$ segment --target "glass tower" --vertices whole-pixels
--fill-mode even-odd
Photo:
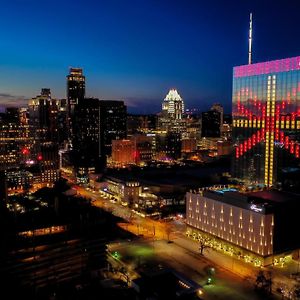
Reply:
[[[70,115],[73,115],[75,106],[77,105],[80,99],[84,99],[85,95],[85,77],[81,68],[70,68],[69,75],[67,75],[67,96],[69,108],[69,111]]]
[[[262,184],[267,187],[278,186],[286,174],[298,168],[300,163],[300,56],[280,60],[234,67],[233,72],[233,93],[232,97],[234,154],[232,168],[233,177],[250,184]]]

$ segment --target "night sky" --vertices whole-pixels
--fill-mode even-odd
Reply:
[[[130,112],[151,113],[161,110],[161,103],[170,88],[176,88],[184,99],[187,107],[206,109],[214,102],[221,102],[229,113],[231,108],[232,66],[247,64],[248,31],[249,13],[253,11],[253,61],[258,62],[300,55],[300,0],[270,1],[225,0],[221,1],[179,0],[93,0],[78,1],[60,0],[45,1],[17,0],[8,1],[2,0],[0,12],[1,35],[0,40],[0,105],[21,105],[28,102],[24,100],[37,95],[42,87],[50,87],[54,97],[65,98],[66,83],[65,79],[69,66],[82,67],[87,78],[87,96],[93,96],[102,99],[122,99],[126,101]]]

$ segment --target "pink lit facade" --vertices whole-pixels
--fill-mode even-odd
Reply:
[[[262,207],[251,204],[245,203],[244,207],[238,204],[239,200],[236,199],[236,205],[221,201],[223,197],[228,197],[221,195],[216,195],[212,192],[200,192],[197,193],[191,192],[186,193],[186,220],[188,227],[204,232],[236,246],[249,251],[263,257],[269,256],[273,254],[274,216],[272,213],[265,214]]]
[[[267,74],[274,73],[285,72],[297,70],[300,70],[300,56],[290,58],[260,63],[246,65],[234,67],[233,72],[233,77],[236,78],[250,76]]]

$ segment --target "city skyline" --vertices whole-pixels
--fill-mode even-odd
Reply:
[[[120,99],[125,101],[129,108],[129,112],[152,113],[159,111],[161,101],[169,88],[176,88],[180,92],[188,107],[195,107],[206,110],[212,102],[220,102],[228,113],[231,108],[231,79],[233,66],[247,64],[247,48],[249,13],[253,11],[253,63],[298,55],[299,42],[289,37],[299,35],[296,16],[298,4],[293,3],[285,4],[283,8],[279,3],[272,3],[272,12],[266,2],[263,4],[258,1],[223,3],[199,3],[191,0],[188,5],[177,1],[158,3],[147,1],[142,4],[136,1],[124,4],[120,1],[105,3],[90,1],[76,4],[69,1],[61,3],[54,1],[36,6],[34,1],[7,3],[3,8],[2,27],[6,29],[2,36],[2,46],[0,52],[2,59],[0,81],[0,106],[24,104],[43,87],[49,87],[56,98],[66,98],[66,84],[65,80],[69,67],[82,67],[87,77],[87,97],[97,97],[101,99]],[[290,35],[280,34],[287,31]],[[70,17],[79,15],[77,19]]]

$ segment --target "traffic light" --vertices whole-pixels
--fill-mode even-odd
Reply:
[[[117,251],[114,251],[112,255],[115,259],[119,259],[120,255]]]

